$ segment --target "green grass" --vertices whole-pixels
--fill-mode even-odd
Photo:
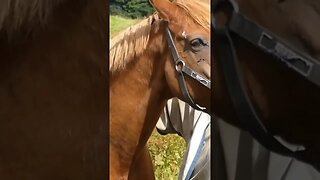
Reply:
[[[158,134],[156,130],[154,130],[148,142],[148,148],[152,158],[153,163],[155,168],[155,172],[156,180],[174,180],[178,179],[179,170],[186,147],[185,141],[181,137],[177,135],[165,135],[165,136]],[[117,16],[110,16],[110,39],[119,32],[132,25],[138,22],[140,20],[129,19]]]
[[[119,16],[110,16],[109,18],[110,26],[109,25],[110,32],[110,37],[112,37],[118,33],[119,32],[123,30],[131,25],[132,25],[139,21],[140,20],[134,19],[130,19]]]
[[[178,179],[179,170],[182,160],[185,149],[185,142],[180,136],[176,135],[171,135],[173,134],[163,136],[163,135],[158,134],[156,130],[154,130],[148,142],[148,148],[151,155],[152,159],[155,169],[155,175],[157,180],[174,180]]]

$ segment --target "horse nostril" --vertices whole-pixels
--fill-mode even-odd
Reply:
[[[202,61],[206,61],[204,59],[200,59],[196,62],[199,63]]]

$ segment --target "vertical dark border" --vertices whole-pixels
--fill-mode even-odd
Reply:
[[[215,120],[213,116],[211,114],[210,116],[211,123],[210,126],[211,126],[210,131],[210,152],[211,150],[210,159],[210,169],[211,167],[210,174],[210,178],[213,179],[217,179],[215,178],[214,177],[215,173],[214,172],[214,160],[213,162],[214,156],[213,143],[214,131],[216,123],[214,123]],[[214,35],[213,31],[214,27],[213,13],[212,8],[213,10],[213,0],[211,0],[210,3],[210,19],[211,23],[210,30],[210,38],[211,45],[210,56],[211,60],[210,62],[213,62],[213,49]],[[213,98],[212,93],[213,95],[212,89],[213,91],[213,86],[214,82],[212,80],[214,79],[211,77],[211,97],[211,107],[210,112],[212,112],[213,102],[212,103]],[[210,74],[213,75],[213,72],[212,63],[211,63]]]
[[[110,33],[109,29],[110,29],[109,23],[110,17],[110,11],[109,0],[106,0],[106,4],[107,6],[106,8],[107,12],[107,16],[108,16],[106,24],[107,28],[107,30],[106,32],[108,35],[106,50],[106,57],[107,65],[106,69],[108,72],[106,73],[107,79],[106,77],[107,83],[107,100],[106,98],[107,103],[107,107],[106,124],[106,130],[107,136],[106,140],[107,146],[106,152],[107,154],[106,158],[107,164],[107,169],[106,171],[107,175],[107,179],[110,179],[109,174],[110,176],[109,167],[109,131],[109,70],[109,45]]]
[[[221,140],[218,124],[219,119],[216,117],[211,113],[211,139],[210,137],[211,143],[210,145],[211,153],[210,159],[211,163],[211,179],[218,180],[227,180],[228,176],[227,175],[225,160],[225,157]],[[210,34],[211,42],[211,49],[210,53],[211,61],[211,65],[213,64],[214,58],[213,59],[214,54],[213,53],[216,46],[217,45],[215,41],[215,22],[213,13],[213,9],[215,0],[211,0],[211,9],[210,7],[211,15],[211,27],[210,31],[211,35]],[[212,109],[213,108],[213,93],[215,82],[213,81],[214,77],[211,77],[211,107]],[[211,67],[211,76],[215,74],[213,71],[214,67]],[[213,112],[212,110],[210,111]]]
[[[211,120],[210,127],[210,162],[210,178],[212,179],[216,179],[212,177],[216,174],[213,172],[213,137],[214,133],[213,135],[214,130],[213,129],[215,126],[214,122],[214,118],[211,114],[213,113],[210,113],[210,122]],[[213,3],[212,0],[210,2],[210,37],[210,45],[211,43],[210,50],[210,57],[212,61],[213,59],[212,53],[213,41],[213,33],[214,22],[212,18],[213,17],[212,12]],[[211,105],[213,104],[212,101],[213,98],[212,97],[213,82],[212,81],[213,78],[212,77],[210,78],[211,82],[211,98],[210,96],[211,101]],[[210,74],[213,75],[212,64],[211,62]],[[211,107],[210,112],[212,112],[212,106],[209,107]]]

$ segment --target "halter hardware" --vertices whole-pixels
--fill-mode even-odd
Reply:
[[[175,68],[178,73],[182,73],[184,71],[182,71],[185,66],[185,62],[184,61],[179,59],[180,60],[176,61]]]
[[[221,60],[221,67],[230,96],[240,121],[243,127],[247,127],[247,130],[263,145],[268,149],[287,156],[294,157],[299,160],[312,164],[315,168],[320,169],[320,162],[310,162],[305,157],[305,150],[299,150],[293,151],[284,145],[265,127],[257,113],[245,89],[244,81],[241,76],[241,72],[233,39],[234,35],[250,43],[264,52],[273,56],[273,59],[280,61],[283,65],[292,70],[296,73],[302,76],[308,81],[320,87],[320,63],[308,55],[293,48],[290,44],[283,40],[273,33],[260,26],[248,18],[241,15],[237,4],[234,0],[217,0],[212,13],[216,13],[222,9],[229,10],[230,14],[229,22],[221,27],[212,24],[215,33],[214,37],[218,45],[216,51]]]
[[[206,78],[200,74],[194,71],[186,65],[184,61],[180,58],[177,50],[175,45],[170,31],[167,25],[165,29],[166,35],[166,39],[173,58],[173,60],[175,64],[175,68],[178,75],[178,79],[180,90],[188,104],[194,108],[195,109],[202,111],[207,111],[207,109],[203,107],[202,107],[195,103],[190,95],[184,79],[184,74],[188,75],[190,77],[195,80],[209,89],[211,89],[211,81]]]

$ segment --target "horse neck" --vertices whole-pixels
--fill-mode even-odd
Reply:
[[[112,150],[117,152],[122,159],[117,159],[121,162],[121,167],[125,168],[125,167],[129,168],[134,158],[135,154],[139,153],[140,149],[144,147],[153,130],[168,97],[167,86],[164,74],[164,65],[167,55],[165,49],[165,42],[162,36],[164,31],[163,32],[161,27],[157,34],[151,34],[149,42],[145,52],[127,65],[126,69],[118,73],[111,74],[110,81],[110,145]]]

